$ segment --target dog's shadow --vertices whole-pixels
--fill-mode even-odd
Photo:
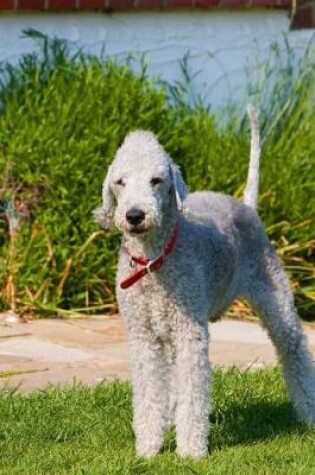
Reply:
[[[282,434],[284,435],[294,432],[302,431],[305,426],[296,419],[294,410],[290,402],[275,403],[258,401],[246,404],[246,406],[239,404],[231,404],[223,410],[214,410],[210,417],[209,453],[233,446],[250,444],[261,441],[270,440]],[[172,452],[176,451],[176,438],[175,429],[173,428],[168,431],[163,449],[163,452]]]
[[[282,434],[288,434],[302,429],[303,425],[297,421],[292,405],[288,402],[274,403],[261,401],[257,401],[246,404],[246,406],[239,404],[233,404],[229,406],[223,411],[214,411],[210,418],[211,430],[210,432],[209,443],[211,450],[219,450],[222,448],[241,444],[248,444],[271,439]]]

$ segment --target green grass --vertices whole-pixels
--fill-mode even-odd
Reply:
[[[2,391],[0,395],[0,473],[7,475],[66,474],[125,475],[134,474],[229,475],[238,474],[242,475],[315,474],[314,432],[304,424],[298,423],[287,397],[279,370],[266,370],[255,372],[243,372],[233,369],[226,372],[214,371],[214,392],[213,413],[211,417],[210,454],[205,460],[195,461],[178,457],[175,451],[175,435],[173,431],[167,433],[162,453],[149,461],[135,457],[134,438],[132,427],[131,390],[128,384],[116,382],[89,388],[79,385],[67,390],[53,389],[32,393],[28,396]]]

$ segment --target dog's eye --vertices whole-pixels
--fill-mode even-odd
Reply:
[[[123,179],[119,179],[115,181],[115,185],[121,186],[124,187],[125,185],[125,181],[124,183]]]
[[[155,186],[163,182],[163,179],[160,177],[156,177],[152,178],[150,182],[152,186]]]

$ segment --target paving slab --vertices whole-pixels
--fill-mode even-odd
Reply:
[[[126,331],[118,315],[109,315],[83,320],[42,319],[24,323],[7,324],[5,316],[0,316],[0,388],[15,389],[26,392],[36,389],[43,389],[50,385],[66,386],[81,381],[89,385],[116,378],[130,379],[131,369]],[[274,349],[264,329],[257,323],[224,319],[211,325],[210,359],[213,365],[224,368],[235,366],[245,369],[255,369],[276,364],[277,360]],[[313,355],[315,356],[315,330],[305,328]]]

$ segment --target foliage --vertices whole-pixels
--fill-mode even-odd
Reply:
[[[72,54],[66,42],[29,30],[28,34],[41,44],[41,53],[24,55],[17,66],[3,65],[0,75],[0,202],[6,203],[19,201],[29,208],[29,216],[12,239],[6,239],[0,250],[0,294],[3,307],[15,305],[20,312],[37,311],[62,314],[70,308],[85,312],[115,309],[114,277],[119,239],[117,232],[102,232],[93,221],[91,212],[100,202],[102,180],[118,146],[128,131],[140,128],[153,130],[181,168],[191,190],[208,188],[240,196],[245,184],[249,153],[248,123],[231,113],[228,123],[219,124],[213,115],[200,105],[190,106],[177,95],[176,101],[169,101],[169,89],[147,78],[144,70],[136,76],[127,65],[118,65],[110,59],[103,60],[77,52]],[[281,82],[287,70],[281,67],[267,102],[262,90],[259,95],[265,99],[261,114],[264,146],[262,156],[259,212],[292,278],[298,304],[305,317],[310,318],[314,307],[314,246],[315,206],[310,197],[314,189],[315,117],[310,108],[314,72],[305,59],[286,83]]]

